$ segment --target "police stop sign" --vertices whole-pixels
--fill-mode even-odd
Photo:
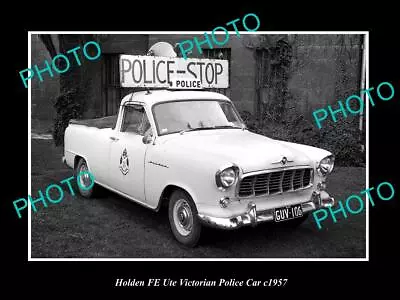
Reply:
[[[155,56],[146,56],[120,55],[120,81],[122,87],[159,87],[183,89],[214,88],[229,88],[229,73],[227,60],[207,59],[192,59],[174,58]]]

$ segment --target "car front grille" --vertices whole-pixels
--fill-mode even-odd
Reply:
[[[265,173],[244,177],[239,184],[238,195],[240,197],[262,196],[294,191],[311,186],[313,181],[313,173],[312,168],[303,168],[299,169],[296,169],[272,172]]]

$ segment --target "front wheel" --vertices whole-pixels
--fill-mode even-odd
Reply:
[[[201,224],[197,216],[197,210],[195,205],[193,201],[189,195],[185,192],[181,190],[177,190],[172,193],[169,201],[169,205],[168,212],[169,220],[172,232],[177,240],[184,245],[190,247],[195,247],[197,244],[200,237],[201,231]]]

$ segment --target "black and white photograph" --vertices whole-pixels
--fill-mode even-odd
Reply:
[[[390,98],[391,84],[384,82],[373,88],[368,83],[369,61],[369,35],[367,31],[309,32],[240,31],[207,33],[201,32],[58,32],[30,31],[28,37],[31,66],[20,72],[21,88],[28,85],[30,150],[30,197],[13,202],[17,218],[29,217],[28,259],[33,260],[91,259],[124,260],[368,260],[368,213],[372,209],[366,197],[368,166],[368,139],[370,102]],[[387,199],[390,195],[389,185],[375,187]]]

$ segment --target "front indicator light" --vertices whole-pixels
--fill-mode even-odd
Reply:
[[[223,208],[227,208],[230,203],[231,202],[229,197],[223,197],[225,198],[221,198],[219,202],[220,206]]]

